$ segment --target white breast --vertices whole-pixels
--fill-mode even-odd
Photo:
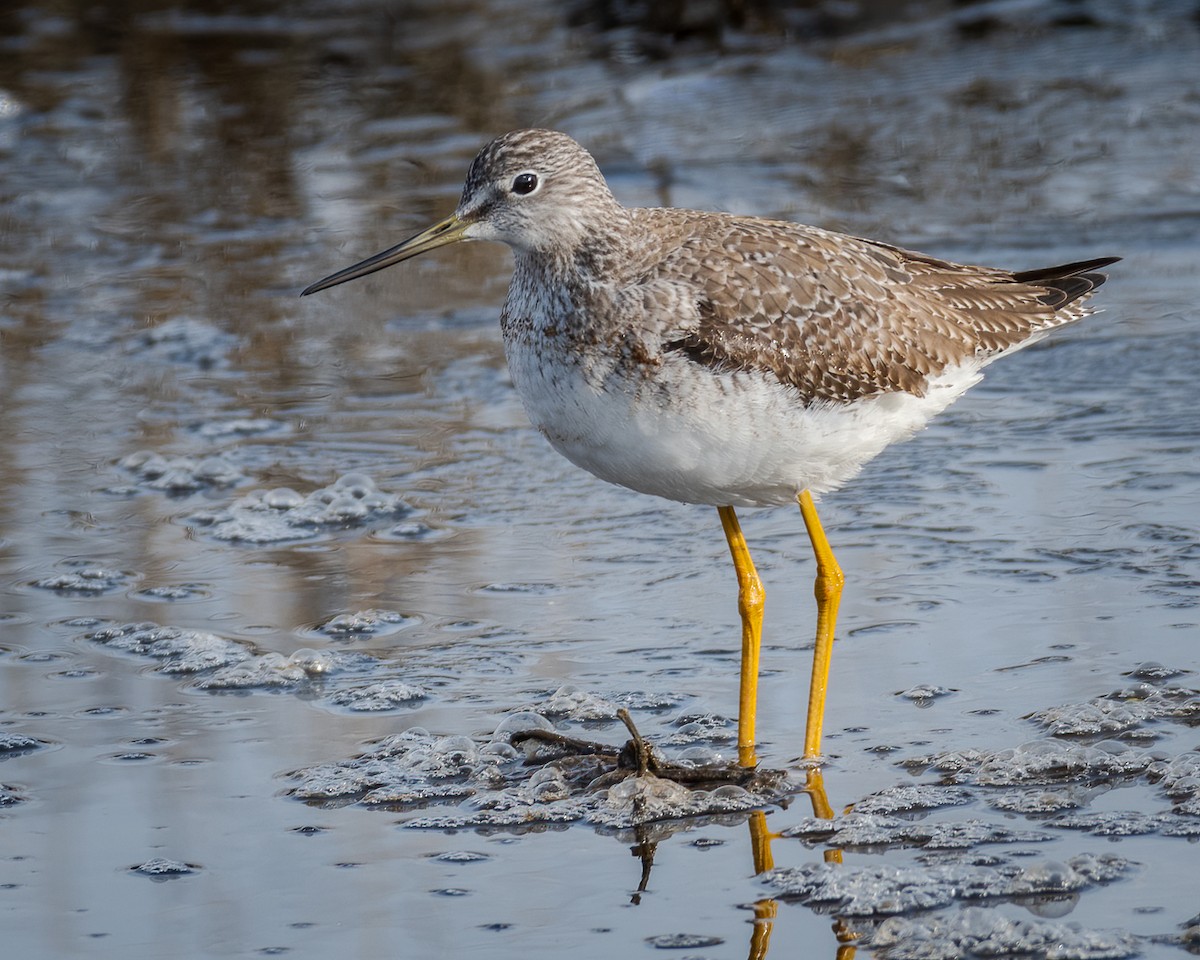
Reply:
[[[889,444],[909,437],[982,377],[976,361],[948,370],[931,382],[922,398],[898,391],[848,403],[820,403],[805,408],[797,391],[765,373],[716,371],[672,353],[657,365],[638,365],[592,355],[584,361],[555,347],[559,340],[541,339],[534,348],[523,336],[505,343],[509,367],[531,421],[563,456],[604,480],[676,501],[714,505],[750,506],[791,503],[803,488],[818,494],[840,487]]]

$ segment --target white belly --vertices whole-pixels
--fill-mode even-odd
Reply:
[[[753,506],[791,503],[804,488],[818,495],[841,486],[890,443],[907,438],[981,378],[977,362],[947,371],[933,381],[923,397],[894,392],[846,404],[821,403],[804,408],[797,392],[770,376],[749,372],[718,372],[671,354],[657,367],[639,367],[623,376],[619,364],[585,370],[572,358],[548,355],[545,340],[537,353],[519,341],[505,344],[510,369],[531,421],[563,456],[604,480],[676,501],[714,505]]]

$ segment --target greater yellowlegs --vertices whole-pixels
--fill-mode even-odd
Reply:
[[[717,506],[738,579],[742,638],[738,741],[740,763],[752,766],[764,592],[733,508],[798,502],[816,558],[817,623],[804,756],[819,757],[835,622],[844,579],[818,519],[813,497],[840,487],[889,444],[907,438],[979,380],[983,366],[1090,312],[1083,303],[1107,277],[1097,271],[1120,258],[1105,258],[1022,272],[956,264],[882,243],[788,222],[670,208],[625,208],[614,198],[592,156],[569,136],[548,130],[518,130],[494,139],[474,159],[455,213],[400,244],[309,286],[302,294],[314,293],[460,240],[496,240],[514,249],[515,269],[500,321],[509,369],[531,420],[561,454],[602,479],[671,500]]]

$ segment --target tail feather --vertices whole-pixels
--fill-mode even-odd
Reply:
[[[1038,299],[1054,310],[1058,310],[1088,295],[1107,280],[1107,275],[1096,271],[1119,261],[1120,257],[1109,257],[1013,273],[1012,281],[1040,288],[1045,291]]]

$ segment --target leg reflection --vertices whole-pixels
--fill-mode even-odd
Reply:
[[[778,909],[777,901],[767,897],[754,903],[754,923],[748,956],[750,960],[766,960],[770,939]],[[774,859],[771,843],[779,835],[770,832],[764,811],[754,811],[749,821],[755,875],[774,869]],[[833,819],[834,813],[827,796],[822,772],[815,768],[808,771],[805,790],[811,801],[814,816],[821,819]],[[851,960],[855,956],[857,935],[845,921],[836,918],[832,928],[838,943],[835,956],[837,960]],[[842,863],[842,850],[831,849],[824,852],[825,862]]]
[[[807,772],[806,789],[812,804],[813,815],[820,819],[833,819],[834,812],[827,795],[822,772],[819,768],[812,768]],[[854,943],[858,936],[844,920],[836,918],[832,928],[839,945],[836,952],[836,960],[850,960],[856,955],[856,947]],[[827,849],[824,853],[824,860],[828,863],[843,863],[843,852],[839,849]]]
[[[767,955],[774,922],[778,909],[777,901],[773,899],[764,899],[756,902],[753,907],[755,915],[749,953],[749,960],[764,960]],[[761,811],[753,811],[749,822],[755,875],[760,874],[774,868],[774,861],[770,843],[776,835],[770,832],[767,825],[765,813]]]

